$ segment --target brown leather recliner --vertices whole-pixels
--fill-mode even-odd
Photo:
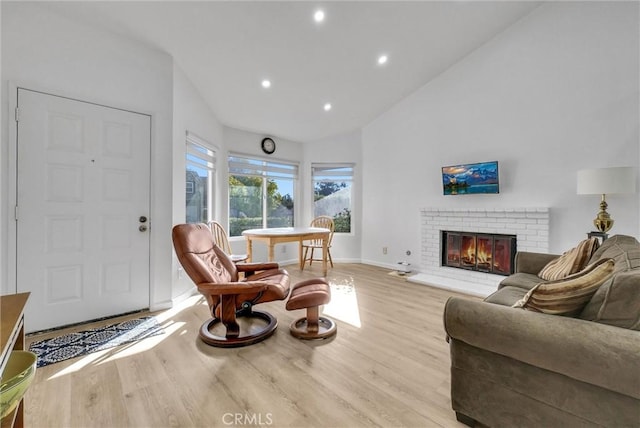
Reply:
[[[246,263],[236,265],[227,254],[214,243],[211,231],[206,224],[181,224],[174,226],[172,233],[173,244],[179,261],[200,292],[207,300],[212,316],[201,327],[199,336],[207,344],[220,347],[236,347],[249,345],[264,340],[274,333],[277,326],[277,318],[266,312],[253,310],[253,306],[260,303],[285,299],[289,293],[290,278],[287,271],[279,268],[278,263]],[[239,280],[239,272],[244,272],[244,278]]]

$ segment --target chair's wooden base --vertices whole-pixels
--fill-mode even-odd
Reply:
[[[324,339],[335,335],[337,331],[337,325],[333,320],[320,316],[318,319],[317,325],[308,322],[308,318],[306,317],[301,318],[292,322],[290,326],[290,331],[291,335],[297,338],[306,340],[315,339]]]
[[[277,319],[269,313],[254,310],[250,314],[243,316],[237,318],[238,326],[238,334],[228,334],[224,335],[215,333],[211,330],[225,330],[221,320],[217,318],[211,318],[204,323],[200,329],[199,336],[202,341],[209,345],[217,347],[240,347],[254,344],[264,340],[271,336],[275,331],[277,327]],[[243,329],[242,322],[252,321],[256,319],[266,322],[264,326],[254,330],[253,332],[247,331],[244,335],[240,335]]]

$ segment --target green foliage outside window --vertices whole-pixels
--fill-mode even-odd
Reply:
[[[240,236],[243,230],[258,228],[263,228],[263,177],[231,175],[229,179],[229,205],[230,209],[229,224],[229,236]],[[278,184],[275,180],[267,179],[266,187],[267,195],[267,216],[266,221],[267,227],[293,227],[294,200],[289,194],[281,195],[278,188]]]
[[[350,233],[351,221],[351,212],[349,209],[345,208],[342,212],[337,214],[333,217],[335,230],[336,233]]]
[[[317,201],[338,191],[343,188],[347,187],[346,183],[326,182],[315,182],[314,197],[314,201]]]
[[[351,233],[351,227],[350,192],[350,183],[345,182],[325,181],[319,181],[314,183],[314,216],[327,215],[333,218],[336,233]],[[345,194],[348,189],[349,193]]]
[[[262,217],[252,218],[229,218],[229,236],[241,236],[243,231],[250,229],[260,229],[263,227],[262,222]],[[269,227],[292,227],[293,225],[290,217],[269,217],[267,220]]]

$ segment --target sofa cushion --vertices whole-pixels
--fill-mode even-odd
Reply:
[[[513,287],[517,287],[528,291],[536,285],[542,281],[537,275],[529,273],[519,272],[508,276],[503,279],[500,283],[499,287],[501,288],[509,286]]]
[[[516,302],[523,298],[527,291],[526,289],[518,287],[512,286],[505,286],[484,299],[485,302],[507,306],[512,306]]]
[[[587,264],[592,255],[597,249],[599,245],[598,239],[594,237],[581,241],[577,246],[566,252],[561,256],[548,263],[538,274],[539,277],[548,281],[552,281],[562,279],[570,275],[581,271]]]
[[[616,235],[604,241],[600,247],[594,253],[591,257],[589,264],[601,259],[605,259],[609,258],[614,259],[616,264],[614,272],[618,272],[630,269],[640,268],[640,242],[632,236],[620,235]]]
[[[640,268],[618,273],[604,283],[596,292],[579,316],[582,319],[616,326],[636,330],[640,330]]]
[[[527,293],[522,299],[515,303],[513,307],[526,309],[550,314],[563,315],[576,315],[580,313],[599,287],[612,276],[614,269],[614,261],[610,259],[602,259],[584,268],[581,272],[569,276],[561,280],[539,283]]]

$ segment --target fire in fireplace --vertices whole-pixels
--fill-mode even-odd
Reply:
[[[516,236],[512,235],[495,234],[449,231],[441,231],[442,266],[453,267],[508,276],[513,273],[516,248]]]

